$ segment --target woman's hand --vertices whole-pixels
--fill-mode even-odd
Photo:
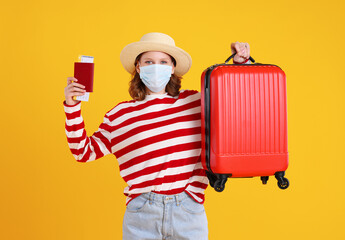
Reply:
[[[237,53],[234,57],[233,59],[235,63],[236,62],[241,63],[247,60],[250,56],[250,48],[248,43],[236,42],[231,44],[231,50],[232,54]]]
[[[73,105],[78,103],[79,102],[81,101],[77,100],[73,100],[73,96],[80,96],[85,94],[86,90],[84,90],[85,86],[81,84],[75,82],[75,81],[79,81],[76,78],[72,77],[68,77],[67,80],[67,86],[66,86],[64,91],[65,93],[65,100],[67,105]],[[73,80],[74,82],[72,82]]]

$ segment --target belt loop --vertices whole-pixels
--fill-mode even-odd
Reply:
[[[153,198],[152,200],[153,196],[152,192],[150,192],[149,197],[149,204],[152,205],[152,202]]]
[[[178,207],[179,205],[179,196],[177,195],[175,195],[176,199],[176,203]]]

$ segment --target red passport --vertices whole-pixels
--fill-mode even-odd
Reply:
[[[75,62],[74,65],[74,79],[75,77],[78,81],[76,82],[79,83],[85,86],[86,93],[87,92],[93,92],[93,85],[94,67],[94,63],[79,62]]]

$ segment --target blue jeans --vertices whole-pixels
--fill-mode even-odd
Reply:
[[[175,195],[163,195],[150,192],[151,193],[144,193],[130,201],[127,206],[123,221],[123,240],[208,240],[208,224],[204,206],[203,204],[198,203],[194,200],[185,192]]]

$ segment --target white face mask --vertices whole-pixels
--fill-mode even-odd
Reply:
[[[144,84],[153,92],[159,92],[163,90],[165,88],[169,81],[172,73],[172,66],[168,65],[155,64],[151,64],[151,65],[140,67],[140,77]]]

